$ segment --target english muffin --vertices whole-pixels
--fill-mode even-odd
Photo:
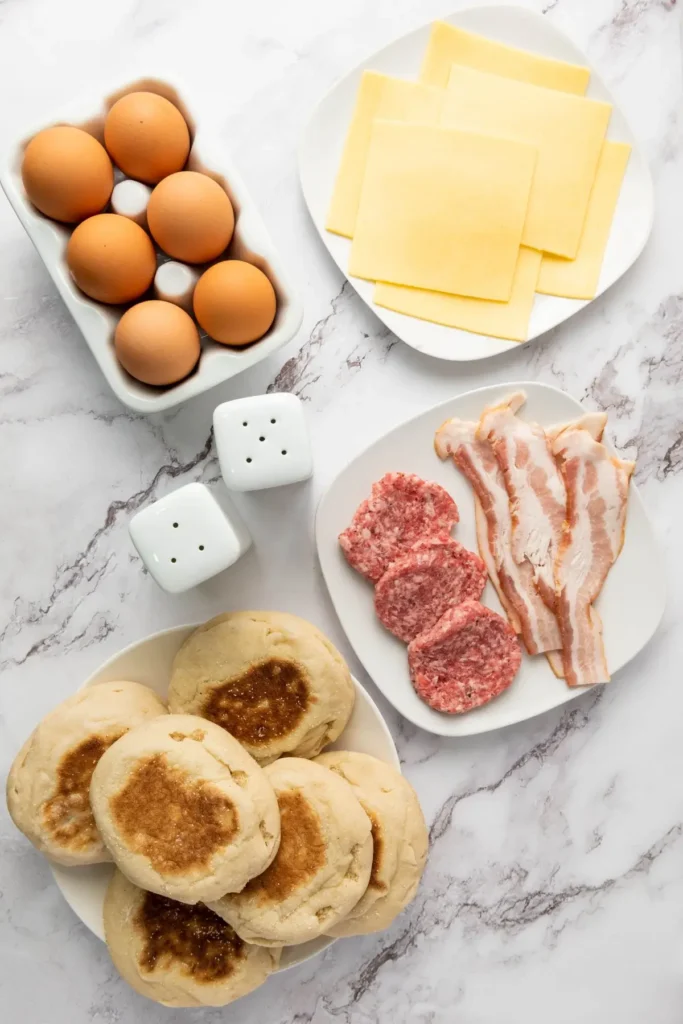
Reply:
[[[92,776],[90,798],[97,826],[118,867],[134,883],[144,889],[189,904],[217,899],[225,893],[240,891],[250,879],[262,873],[276,854],[280,836],[280,818],[274,789],[259,766],[232,736],[215,724],[189,715],[168,715],[130,731],[102,756]]]
[[[347,782],[322,765],[303,759],[286,757],[278,760],[264,769],[277,795],[281,817],[281,839],[279,851],[268,870],[250,882],[240,894],[225,896],[210,907],[227,921],[244,941],[266,946],[294,945],[309,941],[328,931],[347,915],[366,891],[371,871],[373,850],[370,821]]]
[[[320,755],[315,762],[346,779],[371,821],[373,841],[373,863],[367,890],[345,919],[325,929],[326,934],[341,937],[371,933],[387,928],[414,897],[425,865],[428,848],[428,833],[417,796],[412,787],[394,767],[371,756],[357,752],[335,751]]]
[[[223,1006],[249,993],[262,984],[279,963],[280,951],[249,945],[243,942],[226,922],[202,904],[191,906],[139,889],[117,871],[112,878],[105,897],[103,916],[106,942],[114,964],[124,979],[140,994],[160,1004],[171,1007]]]
[[[166,714],[166,706],[150,688],[133,682],[104,682],[83,689],[56,707],[41,721],[18,754],[10,770],[7,782],[7,805],[14,823],[38,849],[52,860],[66,866],[88,865],[112,860],[97,830],[89,802],[89,790],[92,773],[99,759],[108,748],[130,729],[145,721]]]
[[[284,753],[311,759],[341,734],[351,714],[355,694],[348,668],[340,654],[323,634],[310,623],[290,614],[275,612],[235,612],[222,615],[201,626],[186,640],[175,658],[169,691],[170,711],[200,715],[225,728],[263,765]]]

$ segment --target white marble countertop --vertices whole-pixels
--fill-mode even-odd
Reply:
[[[3,774],[32,725],[111,653],[150,632],[240,606],[277,607],[308,616],[328,632],[372,690],[340,631],[315,563],[312,513],[322,489],[355,452],[400,420],[473,386],[529,377],[558,385],[610,414],[610,432],[624,453],[638,452],[638,480],[669,558],[669,607],[657,638],[609,687],[582,696],[563,710],[496,734],[453,743],[420,733],[380,700],[431,827],[432,853],[420,893],[411,909],[385,935],[337,943],[320,958],[277,978],[233,1008],[191,1012],[193,1021],[250,1024],[323,1024],[379,1021],[394,1024],[576,1024],[679,1024],[683,1018],[683,769],[681,663],[683,458],[683,144],[679,12],[675,0],[530,0],[583,46],[622,104],[651,161],[656,190],[656,222],[651,241],[635,267],[594,305],[532,346],[468,367],[433,361],[396,342],[341,281],[307,218],[298,187],[295,156],[297,138],[315,101],[348,68],[387,41],[450,9],[447,0],[346,0],[342,3],[269,0],[121,0],[115,5],[82,0],[0,0],[0,121],[3,138],[95,81],[160,58],[213,96],[221,130],[301,288],[306,308],[304,327],[288,348],[239,379],[168,415],[146,419],[121,407],[110,392],[6,200],[0,198],[0,456],[1,676],[0,765]],[[211,411],[218,401],[268,388],[290,389],[305,398],[313,429],[317,470],[312,484],[244,497],[256,547],[234,570],[188,596],[168,597],[144,574],[128,540],[127,521],[143,504],[192,479],[217,483],[217,465],[210,434]],[[136,996],[118,977],[105,951],[65,906],[45,862],[13,828],[0,810],[0,1015],[7,1024],[152,1024],[190,1019],[187,1011],[167,1011]]]

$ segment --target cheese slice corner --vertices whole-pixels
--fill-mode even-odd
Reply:
[[[610,104],[522,82],[453,64],[442,107],[440,124],[465,131],[486,133],[531,144],[538,148],[538,160],[522,242],[526,246],[570,258],[576,256],[588,203],[612,109]]]
[[[605,253],[614,216],[631,150],[629,144],[607,140],[603,145],[595,180],[591,193],[578,251],[576,257],[571,260],[544,253],[536,290],[540,293],[569,298],[590,300],[596,296]]]
[[[590,78],[590,68],[542,56],[538,54],[513,47],[438,20],[432,26],[420,74],[420,81],[442,88],[447,86],[451,65],[458,64],[536,85],[578,95],[585,94]]]
[[[326,230],[349,238],[353,236],[374,120],[377,118],[437,124],[443,92],[426,85],[367,70],[362,74],[353,115],[348,130],[325,224]]]
[[[520,342],[527,341],[542,253],[525,247],[520,247],[510,299],[506,302],[490,301],[400,286],[379,282],[375,286],[374,301],[377,305],[427,321],[484,335]]]
[[[536,160],[536,150],[528,144],[432,126],[379,120],[374,124],[349,264],[350,276],[461,295],[504,301],[510,297]]]

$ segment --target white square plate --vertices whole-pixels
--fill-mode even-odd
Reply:
[[[316,517],[316,539],[321,568],[340,621],[360,661],[388,700],[410,721],[429,732],[446,736],[464,736],[488,731],[523,721],[569,701],[586,690],[569,688],[553,675],[545,656],[523,656],[521,668],[511,687],[492,702],[461,716],[450,716],[432,710],[415,695],[409,676],[405,645],[382,627],[374,612],[372,585],[348,565],[338,544],[338,534],[350,523],[356,507],[369,495],[372,483],[389,471],[411,472],[440,484],[455,498],[461,514],[455,535],[467,548],[477,551],[472,490],[450,460],[443,462],[436,456],[433,445],[435,431],[450,416],[476,421],[485,407],[520,389],[527,393],[527,402],[519,414],[544,426],[573,419],[585,412],[580,403],[559,389],[531,381],[477,389],[450,400],[401,425],[378,440],[341,472],[322,498]],[[603,625],[608,665],[613,674],[630,661],[652,637],[662,617],[665,603],[665,576],[662,558],[638,489],[631,483],[624,547],[596,603]],[[502,609],[491,584],[487,583],[481,602],[502,613]]]
[[[0,184],[40,256],[108,382],[119,400],[137,412],[152,413],[170,409],[251,367],[290,341],[301,325],[303,310],[285,263],[273,245],[259,213],[230,156],[220,142],[220,127],[201,113],[211,108],[208,100],[195,99],[174,75],[155,78],[145,77],[113,83],[107,88],[94,89],[40,123],[28,126],[0,160]],[[179,383],[163,388],[147,386],[128,375],[115,357],[112,339],[124,307],[103,305],[86,297],[75,285],[67,268],[65,254],[72,226],[60,224],[40,214],[28,200],[21,179],[21,162],[26,144],[37,131],[51,124],[73,124],[86,130],[102,141],[105,114],[119,96],[141,89],[159,93],[178,106],[191,129],[192,145],[186,168],[212,175],[230,196],[236,216],[235,231],[225,256],[253,263],[269,277],[277,294],[278,306],[275,321],[263,338],[241,349],[230,348],[202,335],[202,355],[195,371]]]
[[[432,24],[428,24],[394,42],[362,63],[333,87],[317,106],[306,128],[300,145],[299,164],[302,189],[311,217],[334,261],[346,277],[351,241],[326,231],[325,219],[362,72],[368,69],[416,81]],[[630,143],[632,149],[605,256],[597,294],[601,294],[631,267],[647,241],[653,221],[653,189],[649,169],[622,112],[592,66],[588,96],[614,105],[607,138]],[[590,66],[587,57],[544,16],[518,7],[494,6],[459,11],[442,19],[467,30],[553,58]],[[374,283],[348,278],[357,292],[393,333],[410,346],[425,354],[452,361],[469,361],[495,355],[517,346],[515,342],[476,334],[424,321],[376,306],[372,300]],[[586,301],[537,295],[530,323],[529,342],[564,321],[586,305]]]

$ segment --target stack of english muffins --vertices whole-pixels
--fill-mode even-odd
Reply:
[[[51,860],[73,867],[107,861],[117,865],[104,904],[104,931],[110,954],[120,973],[137,992],[167,1006],[222,1006],[257,988],[278,967],[282,948],[320,937],[361,935],[386,928],[415,895],[427,855],[427,832],[417,796],[396,768],[368,755],[347,751],[321,752],[341,735],[352,713],[355,691],[346,663],[332,644],[312,624],[283,612],[238,612],[221,615],[195,630],[179,650],[173,665],[166,706],[151,689],[134,682],[101,683],[80,691],[44,718],[15,759],[6,785],[9,811],[17,827]]]

